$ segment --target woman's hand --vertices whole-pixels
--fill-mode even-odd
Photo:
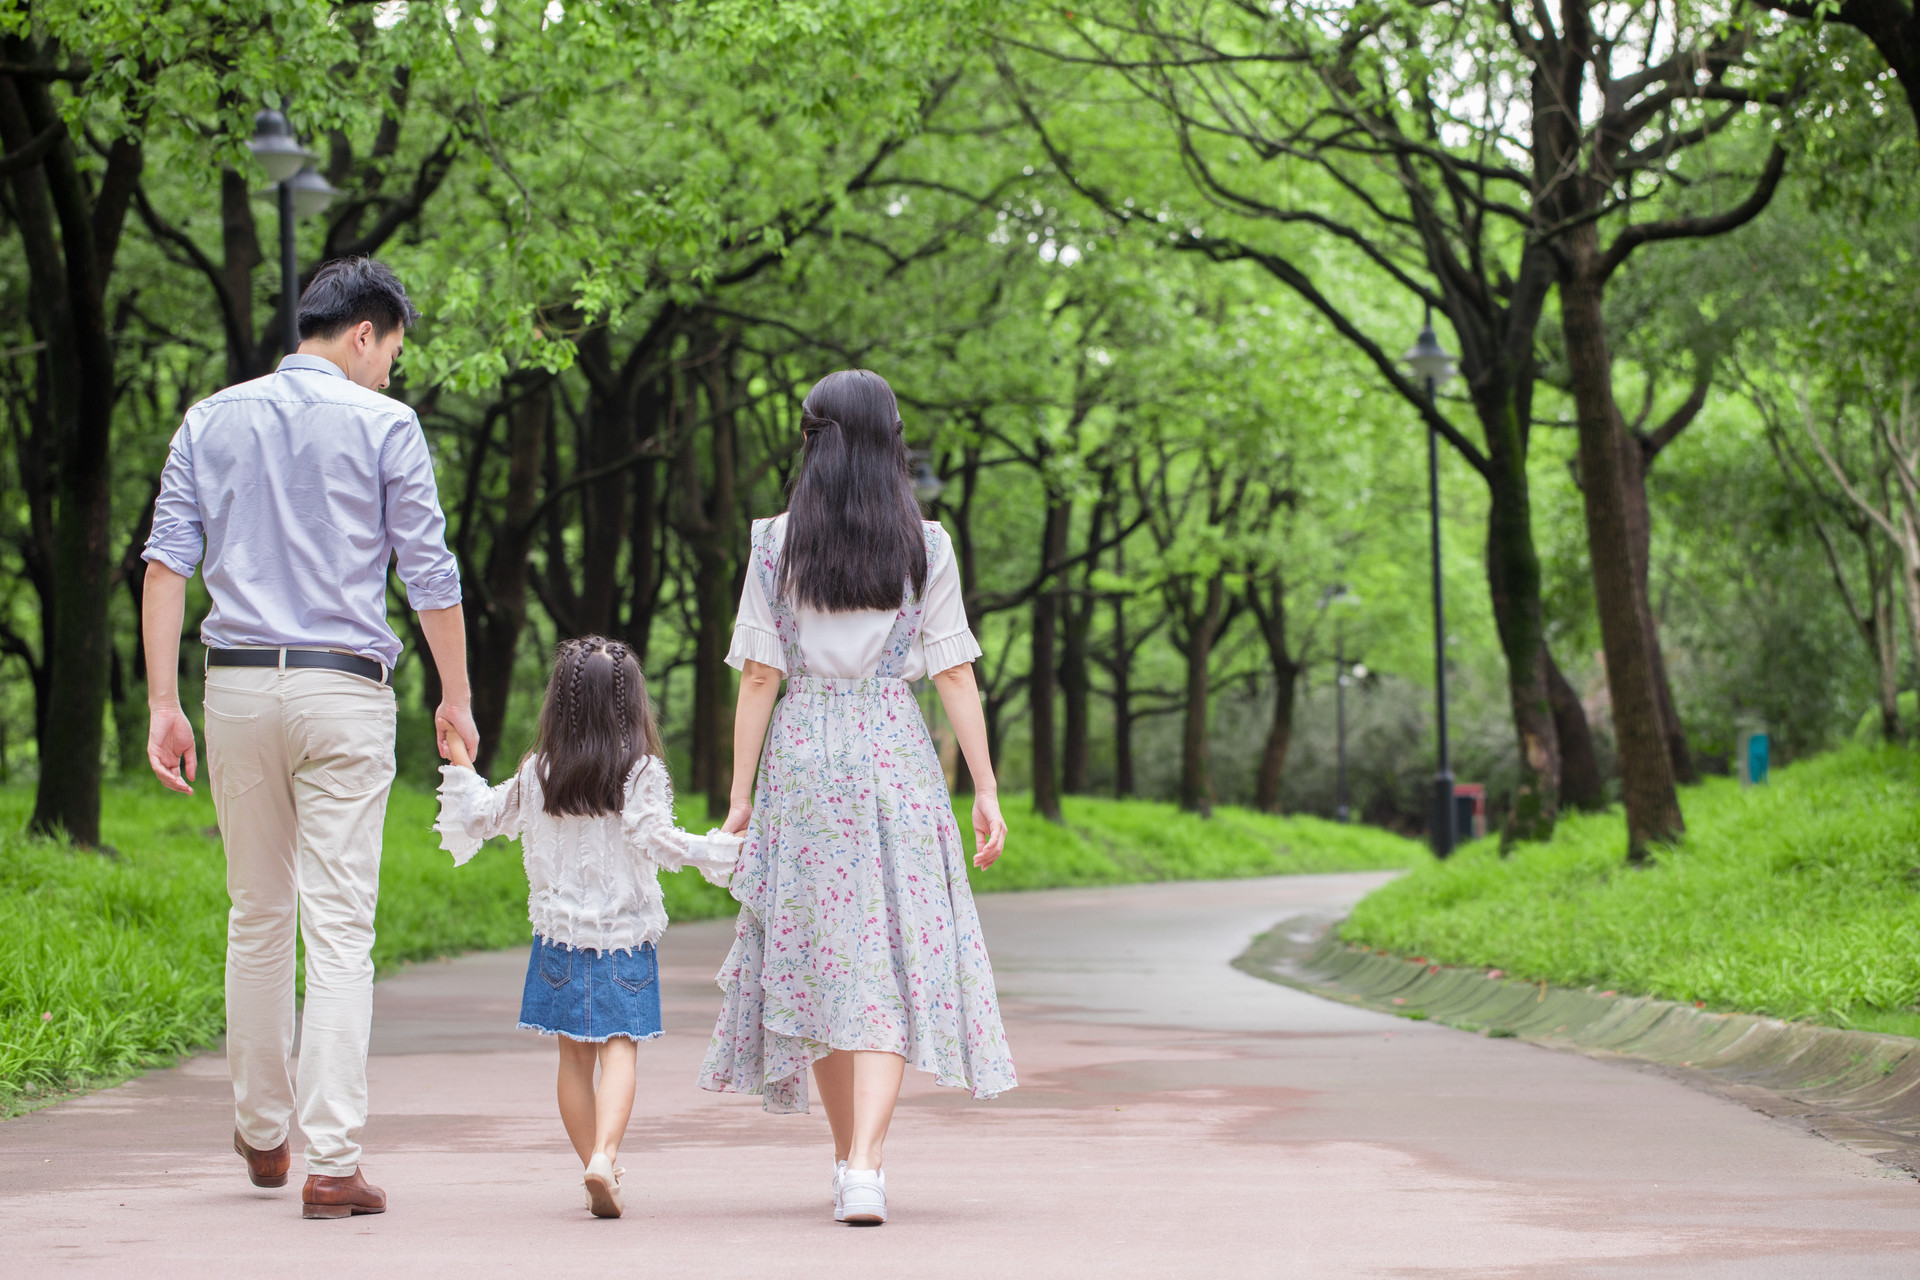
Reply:
[[[440,737],[442,753],[454,766],[472,769],[472,759],[468,751],[463,734],[450,722],[442,718],[436,718],[436,730]]]
[[[728,816],[720,828],[723,833],[733,835],[744,835],[752,814],[753,806],[750,800],[731,800]]]
[[[1007,828],[998,804],[996,792],[975,792],[972,814],[977,850],[973,860],[975,868],[984,870],[995,862],[1004,850]]]

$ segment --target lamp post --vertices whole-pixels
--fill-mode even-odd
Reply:
[[[1429,473],[1431,568],[1434,623],[1437,741],[1437,770],[1434,780],[1431,838],[1436,857],[1448,857],[1456,844],[1454,786],[1449,753],[1444,607],[1441,548],[1438,433],[1429,422],[1427,434]],[[1455,371],[1453,358],[1438,341],[1431,323],[1431,305],[1414,346],[1405,353],[1402,360],[1424,381],[1429,411],[1433,411],[1437,387],[1445,383]]]
[[[324,212],[337,192],[312,166],[313,155],[300,144],[282,112],[266,108],[255,115],[255,133],[248,146],[276,187],[280,229],[283,312],[283,346],[288,354],[298,349],[297,307],[299,274],[295,233],[296,219]]]
[[[1336,800],[1337,822],[1346,823],[1351,819],[1348,783],[1345,702],[1345,687],[1357,672],[1364,672],[1364,667],[1350,668],[1344,652],[1344,621],[1336,621]],[[1324,590],[1319,603],[1323,612],[1331,606],[1358,604],[1360,598],[1350,591],[1344,583],[1335,583]]]
[[[927,455],[915,449],[910,455],[912,466],[912,482],[914,495],[923,508],[930,509],[945,488],[945,483],[934,470]]]

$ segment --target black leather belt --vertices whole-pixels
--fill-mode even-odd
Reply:
[[[367,658],[321,650],[286,648],[282,649],[210,649],[207,654],[207,666],[267,668],[313,668],[334,670],[356,675],[382,685],[390,683],[391,671],[381,663]]]

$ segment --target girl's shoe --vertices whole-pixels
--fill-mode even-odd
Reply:
[[[884,1171],[875,1170],[848,1170],[840,1176],[840,1196],[843,1215],[842,1220],[850,1224],[879,1225],[886,1221],[887,1213]]]
[[[586,1191],[587,1207],[594,1216],[602,1218],[619,1218],[623,1211],[622,1197],[619,1180],[625,1170],[614,1168],[606,1156],[596,1153],[589,1163],[583,1180]]]
[[[834,1221],[839,1222],[845,1221],[845,1214],[842,1197],[842,1179],[847,1167],[847,1160],[836,1160],[832,1182]]]

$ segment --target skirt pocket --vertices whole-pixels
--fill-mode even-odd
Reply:
[[[657,979],[657,953],[649,946],[633,952],[615,951],[607,956],[613,982],[624,991],[637,994],[653,986]]]
[[[536,942],[539,954],[538,965],[541,978],[552,988],[556,990],[564,986],[571,980],[574,951],[569,948]]]

